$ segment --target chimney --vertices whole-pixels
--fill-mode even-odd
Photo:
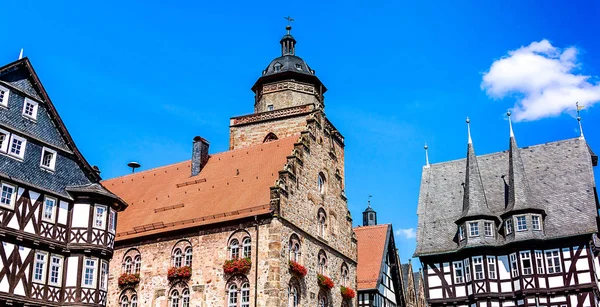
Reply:
[[[196,136],[193,140],[193,147],[191,165],[191,175],[194,176],[198,175],[203,167],[205,166],[207,162],[209,157],[208,153],[209,147],[209,142],[200,136]]]

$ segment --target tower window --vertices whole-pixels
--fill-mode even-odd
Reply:
[[[56,155],[56,151],[43,147],[40,165],[44,168],[52,170],[56,169],[55,168]]]
[[[297,63],[298,64],[295,64],[296,69],[298,70],[302,70],[302,68],[301,64]]]
[[[277,63],[274,65],[274,71],[276,72],[280,72],[282,65],[283,64]]]
[[[37,115],[38,103],[30,99],[26,98],[25,101],[23,109],[23,115],[32,119],[37,119]]]
[[[522,215],[524,216],[518,216],[516,217],[517,221],[517,231],[523,231],[527,230],[526,220],[526,216]]]
[[[325,183],[325,176],[321,173],[319,173],[318,178],[318,183],[317,181],[318,187],[318,189],[319,193],[324,194],[325,194],[326,190]]]
[[[267,105],[267,111],[273,111],[274,110],[274,106],[271,104],[269,105]]]
[[[533,230],[541,230],[540,216],[538,215],[533,215],[532,218],[532,226]]]
[[[479,236],[479,227],[478,222],[470,222],[469,225],[469,236],[472,237]]]
[[[484,228],[485,236],[490,237],[494,236],[493,235],[493,226],[491,222],[485,222],[484,224]]]

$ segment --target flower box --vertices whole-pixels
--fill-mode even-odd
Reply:
[[[319,286],[325,289],[329,290],[333,288],[334,286],[334,284],[331,278],[328,277],[320,274],[318,274],[317,277],[317,279]]]
[[[237,258],[239,259],[226,260],[223,266],[223,269],[226,274],[246,274],[250,271],[251,265],[251,260],[248,258]]]
[[[350,299],[354,298],[356,294],[355,291],[349,288],[342,286],[340,288],[341,294],[344,299]]]
[[[298,277],[302,278],[303,277],[307,274],[307,269],[303,266],[297,262],[293,261],[289,261],[289,268],[290,272]]]
[[[136,285],[140,282],[140,278],[139,274],[131,274],[123,273],[118,279],[118,283],[119,287],[135,286]]]
[[[191,267],[187,266],[184,266],[180,267],[173,267],[169,268],[167,276],[170,281],[178,279],[187,279],[191,277]]]

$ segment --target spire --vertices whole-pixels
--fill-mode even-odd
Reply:
[[[583,140],[584,138],[585,140],[582,128],[582,126],[580,114],[580,110],[581,110],[585,107],[582,105],[581,107],[577,101],[576,105],[577,113],[577,118],[579,126],[580,132],[580,136],[579,138]]]
[[[428,153],[428,146],[426,143],[424,146],[425,151],[426,163],[425,167],[429,167],[430,166],[429,162]]]
[[[21,60],[23,57],[23,48],[21,48],[19,56],[19,60]]]
[[[291,30],[292,28],[291,23],[295,20],[289,16],[288,17],[284,17],[288,22],[287,26],[286,24],[286,29],[287,33],[284,35],[280,41],[280,43],[282,47],[282,56],[289,55],[295,55],[295,45],[296,41],[292,35],[291,34]]]
[[[466,164],[466,173],[464,186],[463,205],[463,212],[461,218],[457,223],[464,219],[469,217],[486,216],[495,217],[488,206],[480,173],[474,148],[472,142],[470,131],[470,121],[467,117],[466,121],[468,130],[468,146]]]
[[[509,134],[511,138],[514,138],[514,134],[512,125],[511,116],[511,112],[509,111],[507,111],[507,113],[509,124]]]

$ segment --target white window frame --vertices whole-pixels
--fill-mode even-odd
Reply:
[[[104,229],[106,228],[107,218],[107,213],[108,207],[104,205],[102,205],[96,204],[94,207],[93,223],[93,227],[97,229]],[[99,227],[97,224],[98,220],[97,213],[99,208],[102,208],[104,210],[102,216],[102,223]]]
[[[474,278],[476,280],[483,280],[485,277],[483,261],[483,257],[481,256],[474,256],[476,257],[472,257]]]
[[[0,133],[5,135],[5,139],[4,140],[0,147],[0,152],[6,153],[8,152],[8,148],[11,141],[11,133],[5,130],[1,129],[0,128]]]
[[[103,260],[101,261],[100,276],[100,289],[106,291],[108,286],[109,266],[107,261]]]
[[[487,237],[493,237],[494,235],[494,226],[492,222],[484,222],[484,235]],[[489,233],[488,231],[489,229]]]
[[[511,277],[517,277],[519,272],[518,269],[517,254],[515,253],[511,253],[509,259],[510,257],[510,265],[511,273]]]
[[[527,229],[527,216],[525,215],[517,215],[519,216],[515,216],[516,224],[516,231],[520,232],[521,231],[526,231]],[[520,225],[519,220],[521,217],[524,221],[522,225],[521,223]]]
[[[496,260],[495,256],[488,256],[486,257],[488,272],[488,278],[491,279],[496,279],[497,277],[497,271]]]
[[[514,230],[512,217],[508,219],[505,222],[506,234],[510,234],[513,233]]]
[[[250,258],[251,256],[251,247],[252,247],[251,243],[252,241],[250,237],[244,237],[242,241],[242,252],[243,258]]]
[[[522,275],[532,275],[534,271],[533,268],[533,263],[530,251],[521,251],[520,254],[521,267],[521,271]],[[529,263],[528,267],[526,267],[526,261],[530,262]]]
[[[0,86],[0,90],[6,91],[5,92],[5,93],[2,100],[0,100],[0,106],[8,107],[9,95],[10,97],[11,92],[9,89],[3,86]]]
[[[554,249],[550,250],[545,250],[544,253],[546,264],[547,273],[550,274],[561,273],[562,271],[560,251],[559,249]],[[553,261],[551,260],[555,260],[558,259],[558,261]],[[550,253],[550,258],[549,256]]]
[[[465,282],[469,282],[471,281],[471,277],[470,262],[468,258],[464,260],[464,264],[465,278]]]
[[[479,222],[470,222],[468,223],[469,227],[469,237],[477,237],[480,235],[479,232]]]
[[[50,275],[48,279],[48,284],[50,285],[57,286],[61,286],[62,280],[63,271],[64,257],[59,255],[52,255],[50,258],[50,267],[49,271]],[[57,274],[58,273],[56,282],[52,282],[52,278],[53,268],[58,268]],[[57,266],[54,262],[55,259],[58,259],[58,263]]]
[[[47,222],[54,223],[56,219],[58,203],[58,201],[55,197],[45,196],[44,201],[42,208],[42,220]],[[53,206],[52,210],[51,215],[48,219],[46,216],[46,206],[48,201],[52,201],[53,202]]]
[[[24,157],[27,143],[27,139],[24,138],[16,135],[12,133],[9,144],[7,152],[10,156],[15,157],[23,161]],[[21,148],[19,153],[13,153],[12,150],[12,146],[15,140],[21,142]]]
[[[83,260],[82,275],[81,286],[87,288],[95,288],[96,286],[97,279],[96,275],[97,272],[98,260],[94,258],[86,257]],[[91,285],[86,283],[86,270],[89,268],[93,269],[92,270],[92,276]],[[88,261],[92,261],[94,263],[91,266],[87,264]]]
[[[37,120],[38,106],[38,102],[35,101],[29,98],[25,98],[23,105],[22,114],[23,116],[33,120]],[[33,105],[33,110],[31,115],[30,115],[25,112],[27,107],[28,103]]]
[[[544,274],[545,270],[544,267],[544,263],[543,252],[540,250],[535,250],[534,252],[536,260],[536,265],[537,273],[540,274]]]
[[[454,283],[456,284],[460,284],[464,282],[464,276],[463,261],[455,261],[457,262],[453,262],[454,274]],[[460,274],[456,273],[459,272],[460,272]]]
[[[10,199],[10,204],[7,204],[0,202],[1,207],[13,210],[16,202],[16,198],[18,189],[16,185],[11,184],[4,182],[1,183],[0,192],[0,197],[1,197],[4,190],[5,186],[8,187],[12,188],[12,191]]]
[[[542,229],[542,219],[540,215],[532,215],[532,229],[537,231],[541,231]],[[535,222],[537,219],[537,223]]]
[[[459,241],[461,241],[465,239],[464,227],[465,226],[461,225],[459,227]]]
[[[116,231],[116,211],[112,209],[110,209],[110,212],[108,218],[108,228],[109,232],[114,234]]]
[[[32,281],[34,281],[33,282],[42,284],[46,284],[46,269],[48,262],[48,253],[39,251],[35,253]],[[42,271],[41,278],[36,278],[36,272],[38,264],[42,264]],[[38,260],[38,255],[42,255],[43,257],[43,261]]]
[[[41,155],[40,163],[40,167],[53,171],[55,170],[55,166],[57,157],[57,152],[54,150],[50,149],[46,147],[43,147]],[[46,166],[43,162],[44,162],[44,154],[47,152],[52,154],[51,162],[50,160],[50,165]]]

